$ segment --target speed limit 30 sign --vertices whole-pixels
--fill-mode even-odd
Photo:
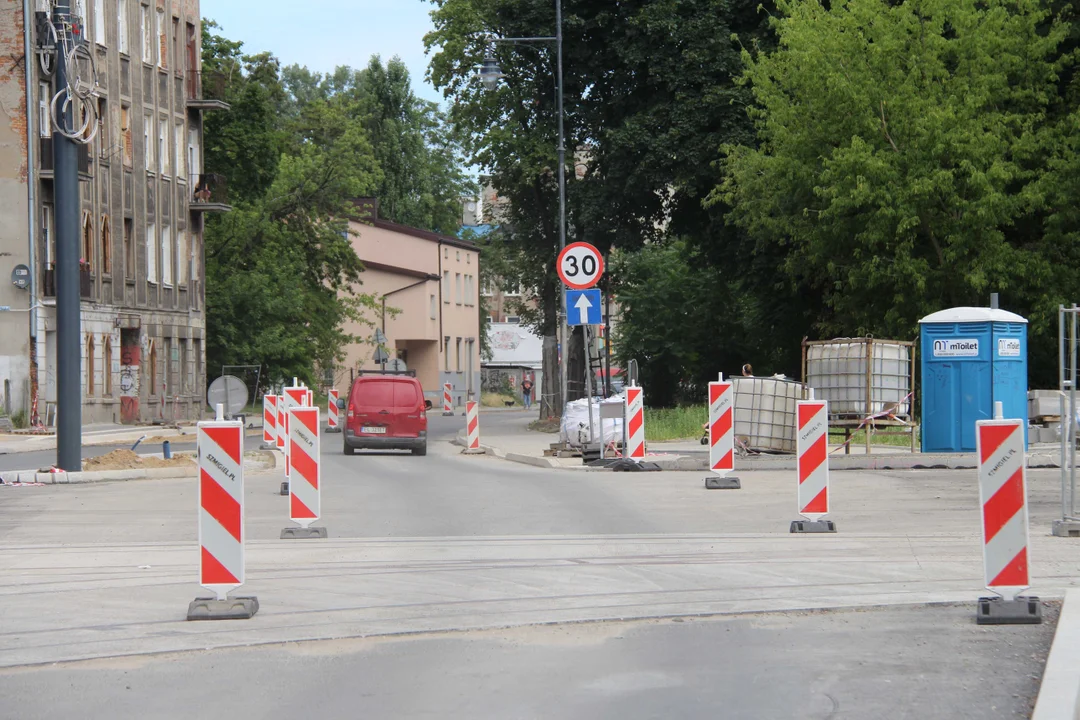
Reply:
[[[597,284],[604,271],[604,263],[602,255],[596,247],[584,242],[578,242],[566,246],[558,256],[557,265],[558,274],[563,283],[571,289],[582,290],[590,288]]]

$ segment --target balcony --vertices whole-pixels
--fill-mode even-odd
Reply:
[[[44,270],[43,297],[56,298],[56,272],[55,267],[49,266]],[[79,275],[80,285],[80,297],[83,299],[89,299],[91,295],[92,281],[90,271],[88,267],[80,267]]]
[[[54,170],[53,143],[52,137],[39,137],[39,153],[41,173],[45,177],[52,177]],[[92,179],[90,172],[90,146],[76,143],[78,170],[81,179],[86,180]]]
[[[233,209],[228,202],[227,184],[224,176],[216,174],[201,174],[191,176],[190,185],[192,192],[190,207],[191,212],[229,212]]]
[[[199,110],[230,110],[232,106],[219,98],[225,95],[225,77],[220,73],[214,72],[208,73],[189,71],[186,75],[186,104],[188,109]],[[204,89],[204,82],[210,87]],[[204,97],[204,93],[210,95],[210,97]]]

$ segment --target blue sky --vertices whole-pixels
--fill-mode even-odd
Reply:
[[[286,65],[297,63],[315,71],[327,72],[339,65],[364,67],[372,54],[380,54],[385,60],[397,54],[408,65],[416,94],[430,100],[441,101],[440,95],[423,80],[427,65],[422,37],[431,29],[430,12],[434,6],[423,0],[258,0],[200,0],[201,16],[217,21],[225,37],[243,42],[245,52],[270,51]]]

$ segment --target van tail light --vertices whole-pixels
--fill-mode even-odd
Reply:
[[[426,420],[427,418],[426,414],[426,410],[422,409],[421,409],[419,414],[419,418],[422,420]]]
[[[350,406],[347,413],[347,419],[349,420],[353,420],[355,416],[354,409]]]

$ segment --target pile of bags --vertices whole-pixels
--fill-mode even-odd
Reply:
[[[562,420],[560,431],[560,440],[572,447],[581,448],[589,443],[589,400],[584,398],[567,404]],[[620,411],[620,418],[600,419],[600,406],[612,404],[622,408],[625,403],[624,393],[605,399],[594,397],[591,402],[594,433],[594,438],[607,446],[621,443],[623,438],[623,422]]]

